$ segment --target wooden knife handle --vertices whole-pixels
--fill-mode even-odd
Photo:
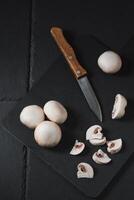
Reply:
[[[51,29],[51,33],[59,48],[63,54],[70,67],[74,74],[76,78],[77,79],[78,79],[83,76],[87,74],[86,70],[80,65],[77,59],[73,49],[67,41],[64,36],[63,33],[62,29],[61,29],[57,27],[52,27]]]

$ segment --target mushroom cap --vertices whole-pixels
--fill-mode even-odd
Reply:
[[[98,61],[98,65],[102,70],[102,71],[106,73],[113,74],[117,72],[121,69],[122,65],[122,62],[120,56],[116,53],[112,51],[105,51],[104,53],[99,56]]]
[[[102,129],[102,127],[98,125],[94,125],[90,127],[89,127],[87,131],[86,132],[86,140],[97,139],[102,139],[103,135],[103,133],[101,133]]]
[[[78,164],[77,169],[78,169],[77,174],[77,178],[93,178],[94,176],[94,171],[91,165],[87,163],[82,162]]]
[[[34,132],[34,136],[35,140],[40,146],[45,147],[55,147],[60,142],[62,135],[60,127],[55,123],[50,121],[44,121],[40,123],[36,128]]]
[[[96,146],[99,145],[104,145],[106,142],[106,137],[102,137],[102,139],[91,139],[90,142],[91,144]]]
[[[67,111],[64,106],[60,103],[56,101],[52,100],[50,101],[48,101],[44,106],[44,111],[48,119],[56,123],[61,124],[65,122],[67,118]]]
[[[45,118],[43,110],[40,106],[36,105],[30,105],[25,107],[24,107],[20,114],[20,120],[23,124],[29,128],[33,129],[43,121],[44,121]]]
[[[95,162],[98,164],[106,164],[110,162],[111,162],[111,158],[105,153],[100,149],[98,151],[93,154],[92,158],[94,161]]]
[[[83,149],[84,151],[85,145],[83,142],[78,142],[80,141],[76,140],[74,145],[71,151],[70,152],[71,155],[77,155],[81,153],[82,153]]]
[[[110,141],[107,142],[107,151],[112,154],[117,153],[122,149],[122,139],[120,139],[122,138]]]
[[[125,97],[123,95],[119,94],[117,94],[115,98],[115,100],[112,112],[112,119],[117,119],[122,118],[125,114],[125,109],[127,105],[127,101]]]

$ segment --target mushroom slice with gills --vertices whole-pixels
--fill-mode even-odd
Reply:
[[[115,139],[117,140],[107,141],[107,151],[112,154],[118,153],[122,148],[122,139]]]
[[[85,145],[85,144],[81,142],[80,142],[77,140],[76,140],[74,145],[71,151],[70,152],[71,155],[77,155],[81,153],[82,153],[83,149],[84,151]]]
[[[104,145],[106,142],[106,137],[101,138],[103,139],[91,139],[90,142],[91,144],[96,146],[99,145]]]
[[[87,130],[86,135],[86,140],[90,140],[88,141],[93,145],[104,145],[106,142],[106,137],[104,137],[102,132],[100,131],[102,131],[102,127],[98,125],[93,125],[95,126],[92,126]]]
[[[78,169],[77,174],[77,178],[93,178],[94,176],[94,171],[91,165],[87,163],[82,162],[78,164],[77,169]]]
[[[94,153],[92,157],[93,161],[97,163],[98,164],[109,164],[107,163],[111,162],[111,158],[105,153],[100,149],[98,151]]]
[[[117,94],[115,98],[115,100],[112,112],[112,119],[117,119],[122,118],[125,114],[125,109],[127,105],[127,100],[123,95],[119,94]]]
[[[103,137],[103,133],[100,131],[102,131],[102,127],[98,125],[94,125],[90,127],[89,127],[87,131],[86,132],[86,140],[97,139],[102,139]]]

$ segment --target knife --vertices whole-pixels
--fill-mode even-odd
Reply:
[[[101,122],[102,120],[102,113],[101,108],[96,96],[92,87],[87,77],[87,71],[82,67],[77,59],[74,51],[70,44],[68,43],[63,34],[63,32],[61,28],[57,27],[52,27],[50,33],[51,31],[51,34],[58,46],[62,53],[69,65],[72,71],[75,76],[76,80],[77,80],[80,87],[84,95],[89,106],[92,111]]]

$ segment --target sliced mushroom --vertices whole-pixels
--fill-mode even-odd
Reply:
[[[106,137],[104,137],[102,132],[100,131],[102,131],[102,127],[98,125],[93,125],[95,126],[92,126],[87,130],[86,135],[86,140],[90,140],[88,141],[93,145],[102,145],[106,143]]]
[[[91,139],[90,142],[91,144],[96,146],[99,145],[104,145],[106,142],[106,137],[101,138],[103,139]]]
[[[103,133],[101,133],[102,129],[102,127],[98,125],[94,125],[89,128],[88,129],[86,133],[86,140],[97,139],[102,139],[103,135]]]
[[[117,140],[108,141],[107,144],[107,151],[112,154],[118,153],[122,148],[122,139],[115,139]]]
[[[94,176],[94,171],[91,165],[87,163],[82,162],[78,164],[77,169],[78,169],[77,174],[77,178],[93,178]]]
[[[125,114],[125,109],[127,105],[127,100],[123,95],[119,94],[117,94],[115,98],[115,100],[112,112],[112,119],[117,119],[122,118]]]
[[[111,158],[105,153],[100,149],[98,151],[93,154],[92,158],[94,161],[95,162],[98,164],[106,164],[110,162],[111,162]]]
[[[77,140],[76,140],[74,145],[71,151],[70,152],[71,155],[77,155],[81,153],[84,149],[85,148],[85,144],[81,142],[80,142]]]

